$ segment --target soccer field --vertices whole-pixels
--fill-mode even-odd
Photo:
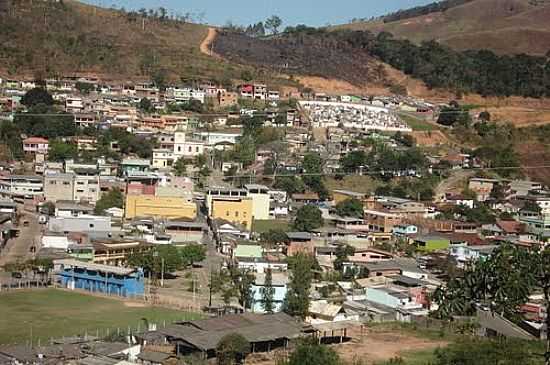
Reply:
[[[156,323],[161,327],[164,321],[168,323],[178,320],[199,318],[199,315],[182,311],[162,308],[128,304],[120,300],[100,298],[77,293],[51,289],[29,291],[15,291],[7,293],[0,293],[0,344],[28,343],[32,337],[33,344],[37,344],[39,340],[43,343],[51,338],[56,338],[87,334],[105,336],[108,332],[117,333],[117,327],[121,333],[127,333],[129,325],[134,332],[139,328],[143,331],[145,319],[151,323]]]

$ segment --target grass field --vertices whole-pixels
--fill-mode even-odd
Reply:
[[[253,231],[260,234],[266,232],[270,230],[274,230],[278,229],[282,230],[286,232],[290,230],[290,222],[282,220],[255,220],[253,226]]]
[[[403,120],[405,122],[414,130],[412,131],[427,131],[438,130],[437,126],[427,122],[424,120],[420,118],[414,117],[413,115],[404,113],[399,113],[399,115]]]
[[[197,319],[198,315],[181,311],[135,305],[129,305],[120,300],[100,298],[72,292],[68,292],[54,289],[32,291],[17,291],[0,294],[0,344],[27,343],[31,337],[36,344],[39,339],[43,342],[50,339],[87,333],[94,336],[99,332],[102,337],[109,331],[116,333],[117,327],[126,332],[129,326],[135,330],[139,327],[144,328],[143,317],[150,322],[162,325],[163,321],[170,322],[185,319]]]

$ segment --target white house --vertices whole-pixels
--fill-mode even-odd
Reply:
[[[23,140],[23,152],[30,154],[37,154],[35,153],[43,154],[47,154],[49,147],[49,143],[47,139],[40,137],[30,137]]]

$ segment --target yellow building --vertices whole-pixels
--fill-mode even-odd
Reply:
[[[213,197],[211,201],[211,206],[210,215],[212,219],[222,219],[245,226],[249,231],[252,227],[253,209],[253,202],[252,198],[246,197]]]
[[[180,197],[161,197],[150,195],[127,195],[126,200],[125,218],[130,219],[137,217],[160,217],[172,219],[180,218],[195,219],[197,215],[197,207],[195,203],[184,198]]]

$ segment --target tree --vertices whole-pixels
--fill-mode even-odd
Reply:
[[[302,167],[306,174],[302,178],[304,182],[310,189],[318,194],[320,199],[324,200],[328,198],[329,194],[324,182],[322,175],[323,166],[323,162],[319,154],[309,153],[304,156]]]
[[[55,103],[52,97],[45,88],[40,87],[36,87],[26,92],[24,96],[21,99],[21,104],[25,105],[28,108],[30,108],[41,104],[47,106],[51,106]]]
[[[338,215],[342,217],[347,217],[362,218],[364,215],[364,210],[362,202],[354,198],[350,198],[352,199],[347,199],[337,204],[335,208]]]
[[[313,271],[315,263],[314,258],[309,255],[303,253],[299,253],[289,259],[290,280],[287,293],[283,305],[284,311],[290,315],[299,317],[304,320],[308,314],[310,302],[309,293],[313,277]]]
[[[364,151],[353,151],[348,153],[340,159],[340,164],[343,171],[349,173],[354,173],[367,164],[367,156]]]
[[[336,258],[334,262],[334,269],[340,272],[344,271],[343,270],[343,264],[347,259],[348,261],[348,257],[354,255],[356,249],[352,246],[346,245],[339,245],[336,250]]]
[[[23,157],[23,153],[21,136],[21,132],[19,128],[13,123],[9,121],[2,121],[0,124],[0,141],[8,146],[10,156],[6,156],[9,160],[14,159],[18,159]]]
[[[76,126],[73,115],[66,113],[60,113],[52,107],[41,103],[30,107],[29,106],[28,113],[18,113],[15,117],[14,122],[25,134],[30,135],[48,138],[55,138],[65,136],[74,136],[76,133]]]
[[[202,245],[198,244],[191,244],[187,245],[180,249],[180,254],[182,258],[183,263],[185,266],[189,266],[194,265],[194,263],[200,262],[206,259],[206,247]]]
[[[170,245],[160,245],[147,252],[137,253],[133,253],[128,258],[128,265],[130,266],[143,268],[146,273],[150,273],[156,277],[160,277],[162,272],[167,273],[175,272],[183,267],[183,261],[177,247]]]
[[[317,228],[321,227],[323,224],[323,220],[321,211],[316,206],[310,205],[305,205],[298,210],[293,225],[295,230],[302,231],[310,231]]]
[[[274,15],[265,20],[265,28],[271,30],[272,34],[276,34],[279,32],[279,28],[282,26],[283,22],[281,18],[275,15]]]
[[[75,84],[75,88],[82,94],[86,95],[90,93],[90,92],[94,90],[94,85],[90,83],[86,82],[78,82]]]
[[[305,190],[305,185],[302,180],[298,177],[292,176],[283,176],[275,178],[274,188],[279,189],[285,191],[290,195],[297,193],[303,193]]]
[[[479,115],[479,119],[483,121],[488,122],[491,120],[491,116],[490,112],[486,111],[482,111]]]
[[[78,154],[78,150],[76,144],[69,143],[59,140],[54,140],[49,143],[48,154],[48,159],[52,161],[61,162],[71,158],[75,158]]]
[[[174,164],[173,167],[174,172],[176,176],[184,176],[187,170],[186,167],[186,162],[184,158],[178,158]]]
[[[290,355],[287,361],[282,364],[286,365],[340,365],[342,362],[337,352],[333,349],[324,345],[322,345],[312,340],[305,340],[300,342],[294,351]]]
[[[476,364],[477,365],[491,365],[495,364],[504,365],[513,365],[517,364],[528,365],[540,364],[537,354],[540,350],[538,342],[520,340],[508,338],[499,338],[498,340],[476,339],[463,339],[444,348],[439,348],[435,350],[435,360],[434,365]]]
[[[217,360],[219,365],[230,365],[240,363],[246,356],[250,351],[250,344],[242,335],[235,333],[230,333],[221,338],[219,342],[216,347],[216,352]]]
[[[141,99],[138,106],[141,111],[148,113],[150,113],[154,111],[154,107],[151,101],[151,100],[146,97],[145,97]]]
[[[513,320],[518,319],[521,315],[520,306],[527,302],[530,295],[536,292],[542,292],[546,309],[546,313],[550,313],[550,248],[535,248],[528,250],[511,244],[503,244],[498,247],[487,260],[479,260],[472,265],[467,266],[462,276],[451,279],[444,288],[440,286],[433,295],[433,301],[440,306],[435,313],[436,317],[447,319],[454,315],[468,315],[474,313],[478,305],[482,305],[493,311]],[[550,365],[550,335],[547,339],[547,349],[545,355],[545,364]],[[550,329],[550,316],[546,316],[546,324]]]
[[[261,233],[260,237],[261,241],[265,242],[268,246],[272,247],[289,241],[287,234],[283,230],[279,229],[271,229],[266,232]]]
[[[106,210],[113,207],[122,208],[124,199],[123,195],[119,189],[113,189],[102,195],[100,199],[96,203],[94,210],[95,214],[99,215],[104,214]]]
[[[275,290],[272,284],[272,269],[268,268],[265,274],[264,285],[260,290],[262,298],[262,302],[261,302],[263,310],[267,313],[273,313],[274,309],[274,298]]]

